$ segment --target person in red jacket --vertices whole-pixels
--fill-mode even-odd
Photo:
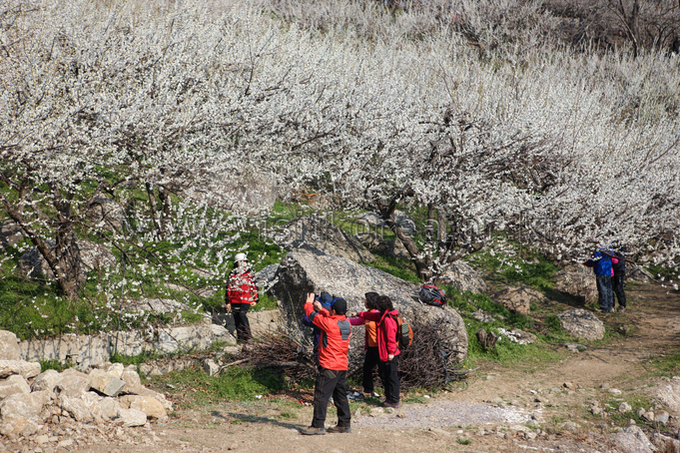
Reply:
[[[363,394],[364,398],[377,397],[381,396],[374,391],[373,372],[380,362],[377,339],[377,327],[376,322],[359,317],[349,319],[352,326],[361,325],[365,325],[365,343],[364,347],[366,352],[363,367]],[[368,311],[374,311],[378,314],[377,305],[377,301],[379,294],[375,292],[367,292],[365,295],[365,306]]]
[[[308,293],[304,307],[305,313],[315,326],[319,327],[322,331],[318,349],[319,366],[315,386],[313,419],[310,427],[299,430],[304,435],[321,435],[327,432],[338,433],[351,433],[351,416],[346,387],[346,382],[348,366],[348,358],[351,330],[351,326],[346,317],[347,303],[343,298],[335,298],[329,310],[324,309],[313,293]],[[332,395],[337,410],[338,420],[337,425],[326,430],[325,423],[328,403]]]
[[[380,376],[385,390],[385,400],[381,406],[396,408],[400,408],[400,395],[398,369],[398,360],[401,352],[397,343],[397,334],[398,324],[396,318],[399,313],[394,308],[391,299],[386,296],[380,296],[377,300],[377,308],[378,312],[359,312],[358,316],[368,320],[377,322],[377,335],[378,351],[380,360],[379,367]]]
[[[237,343],[246,343],[252,341],[252,336],[247,314],[250,307],[255,305],[259,300],[258,291],[252,271],[249,267],[247,257],[245,253],[238,253],[235,257],[235,267],[229,275],[225,300],[227,311],[233,313],[237,336]]]

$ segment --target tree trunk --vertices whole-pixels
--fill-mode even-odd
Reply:
[[[80,284],[80,268],[81,262],[70,215],[62,218],[62,212],[70,214],[70,203],[57,207],[61,203],[54,202],[60,216],[56,240],[57,244],[53,250],[31,226],[31,222],[26,219],[21,211],[14,209],[12,205],[2,193],[0,193],[4,207],[10,217],[22,230],[37,249],[52,271],[61,294],[72,300],[77,297]],[[57,254],[60,249],[61,254]]]
[[[431,267],[428,266],[426,261],[418,255],[421,253],[412,237],[407,235],[403,228],[395,221],[394,213],[397,205],[396,200],[393,199],[388,206],[381,210],[381,216],[391,230],[403,244],[416,268],[416,271],[419,277],[424,282],[429,280],[432,276]]]

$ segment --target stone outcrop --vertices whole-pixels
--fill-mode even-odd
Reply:
[[[500,303],[507,308],[510,312],[525,315],[530,315],[530,306],[532,302],[538,304],[545,302],[547,299],[541,292],[531,288],[523,287],[508,287],[497,292],[493,295],[492,299]]]
[[[468,264],[460,260],[450,264],[448,269],[438,276],[435,280],[435,285],[440,286],[445,285],[455,287],[462,293],[468,291],[479,294],[483,293],[487,291],[487,286],[479,273]]]
[[[300,249],[309,250],[320,254],[335,255],[357,262],[372,262],[374,258],[370,251],[358,240],[323,218],[316,216],[303,216],[280,227],[271,234],[273,240],[281,247],[289,251]]]
[[[637,426],[633,425],[625,428],[620,432],[613,434],[612,438],[619,451],[623,453],[651,453],[657,450],[641,429]]]
[[[185,326],[169,327],[157,330],[154,335],[149,336],[148,332],[138,331],[122,331],[118,333],[104,333],[97,335],[69,335],[51,339],[24,340],[20,344],[20,357],[27,361],[56,360],[62,363],[69,361],[84,367],[107,361],[112,356],[117,344],[117,353],[128,356],[135,356],[147,351],[159,351],[165,353],[170,353],[193,349],[205,349],[218,340],[223,342],[227,345],[236,345],[236,339],[225,327],[214,324],[206,317],[206,323]]]
[[[40,363],[8,359],[0,357],[0,434],[10,437],[19,435],[26,437],[36,434],[46,422],[57,423],[68,421],[83,423],[107,423],[128,427],[145,425],[148,419],[166,420],[171,405],[163,395],[142,386],[134,365],[125,367],[121,364],[101,363],[85,372],[70,368],[60,373],[54,370],[47,370],[40,374]],[[17,343],[16,337],[10,332],[2,331],[2,337],[9,343]],[[7,356],[12,356],[11,350]]]
[[[568,332],[573,336],[590,341],[600,340],[604,338],[605,330],[604,324],[591,312],[583,309],[574,309],[558,314],[562,328]]]
[[[676,417],[680,416],[680,377],[676,376],[669,380],[667,384],[660,386],[656,391],[655,397],[665,407]]]
[[[389,296],[402,316],[415,323],[420,322],[435,326],[441,326],[439,332],[452,359],[460,361],[466,358],[468,349],[468,337],[463,321],[457,311],[447,306],[441,308],[422,304],[417,301],[418,286],[395,277],[380,270],[359,264],[337,256],[320,254],[305,250],[288,253],[281,262],[277,275],[278,282],[271,290],[279,300],[283,322],[291,336],[309,342],[309,332],[301,324],[300,320],[304,315],[303,306],[307,292],[319,293],[325,291],[337,296],[341,296],[347,300],[349,312],[355,313],[364,310],[365,299],[364,294],[370,291]],[[351,366],[356,367],[360,366],[363,360],[363,345],[364,341],[363,328],[354,328],[350,358]]]

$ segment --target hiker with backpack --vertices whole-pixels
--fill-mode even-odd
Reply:
[[[373,321],[377,323],[377,339],[379,356],[380,360],[379,367],[380,376],[385,390],[385,400],[382,404],[383,407],[400,408],[400,402],[398,368],[399,356],[401,352],[398,346],[398,336],[399,324],[397,318],[399,314],[394,308],[391,299],[387,296],[379,296],[377,300],[377,312],[373,311],[366,311],[358,313],[358,316],[368,321]]]
[[[377,339],[377,325],[375,321],[366,320],[360,317],[349,318],[351,325],[365,325],[365,341],[364,348],[366,352],[363,367],[363,394],[364,398],[375,397],[381,396],[374,391],[373,372],[376,366],[379,366],[380,360]],[[375,292],[367,292],[365,295],[365,307],[370,312],[380,313],[377,309],[377,301],[379,294]]]

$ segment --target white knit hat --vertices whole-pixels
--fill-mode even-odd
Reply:
[[[237,253],[235,257],[235,262],[237,263],[243,261],[247,261],[247,255],[244,253]]]

